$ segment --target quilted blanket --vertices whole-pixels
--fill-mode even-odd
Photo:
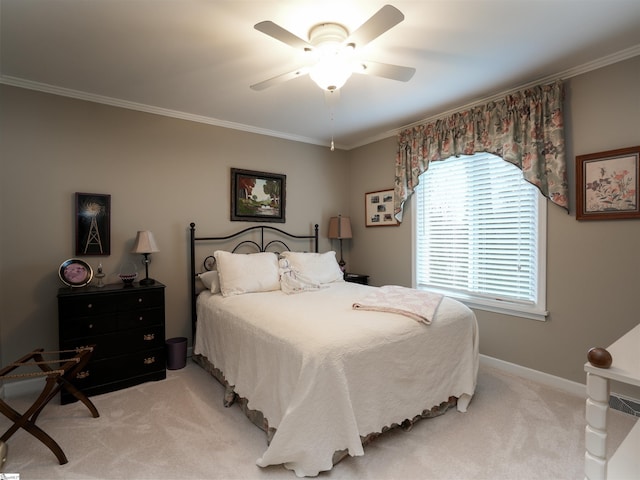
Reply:
[[[474,313],[461,303],[447,297],[443,298],[428,328],[416,321],[387,312],[357,311],[352,308],[353,302],[366,297],[375,287],[338,281],[327,288],[290,295],[280,290],[225,297],[205,291],[199,295],[197,305],[198,321],[194,352],[204,356],[223,373],[224,377],[238,395],[248,400],[248,408],[260,411],[274,433],[266,449],[256,463],[261,466],[282,464],[300,476],[316,476],[319,472],[332,469],[334,451],[347,451],[350,456],[364,455],[361,438],[412,418],[454,396],[458,398],[458,410],[464,412],[475,390],[479,358],[477,324]]]
[[[394,313],[406,316],[424,324],[430,324],[443,297],[443,295],[432,292],[399,286],[384,286],[374,290],[362,300],[353,304],[354,309],[377,311]]]

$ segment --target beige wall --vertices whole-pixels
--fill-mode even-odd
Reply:
[[[547,277],[548,321],[542,322],[477,311],[480,328],[480,349],[483,354],[578,382],[584,383],[583,367],[588,349],[593,346],[606,346],[640,322],[640,220],[595,221],[579,222],[575,221],[575,155],[584,154],[640,145],[640,56],[629,60],[572,78],[567,81],[566,103],[567,151],[572,210],[570,214],[550,203],[548,209],[548,256]],[[350,256],[350,269],[371,275],[374,285],[392,283],[411,285],[411,204],[407,210],[401,227],[365,228],[362,221],[364,206],[362,195],[366,191],[393,187],[395,139],[387,139],[350,152],[352,216],[355,220],[353,250]]]
[[[1,359],[3,364],[33,347],[57,348],[57,269],[62,261],[73,256],[73,195],[75,191],[112,194],[112,254],[108,257],[85,257],[94,267],[101,260],[108,273],[117,273],[119,263],[137,259],[129,253],[137,229],[153,230],[162,252],[152,255],[151,276],[167,284],[167,336],[190,336],[187,261],[187,225],[194,220],[203,234],[226,233],[244,224],[229,221],[229,170],[231,166],[287,174],[287,229],[306,231],[317,221],[324,237],[329,216],[339,213],[352,217],[354,238],[344,244],[348,270],[371,275],[371,283],[411,285],[411,204],[405,209],[405,220],[399,227],[364,227],[364,192],[393,188],[395,137],[345,152],[309,145],[101,105],[0,85],[0,228]],[[640,220],[577,222],[574,216],[550,204],[548,224],[548,307],[551,313],[546,323],[477,311],[480,327],[481,353],[578,382],[584,383],[583,363],[589,346],[607,345],[639,322]],[[574,155],[640,144],[640,56],[569,80],[567,84],[567,145],[573,206],[574,202]],[[322,237],[321,249],[339,248]]]
[[[121,262],[134,260],[142,273],[141,257],[129,253],[137,230],[148,229],[154,233],[161,252],[151,256],[150,276],[166,284],[166,336],[191,336],[188,288],[188,224],[196,221],[199,233],[205,235],[225,234],[250,225],[245,222],[229,222],[230,166],[287,174],[287,193],[286,224],[275,224],[294,232],[312,233],[312,223],[319,223],[321,228],[321,249],[331,248],[325,236],[329,218],[347,205],[346,153],[320,147],[123,109],[0,85],[1,104],[0,133],[1,172],[0,189],[2,238],[0,243],[1,347],[3,365],[35,347],[57,349],[57,291],[62,286],[56,271],[63,260],[74,256],[74,192],[111,194],[111,255],[107,257],[82,257],[94,267],[102,261],[110,283],[120,282],[116,276]]]

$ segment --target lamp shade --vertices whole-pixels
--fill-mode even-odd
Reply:
[[[352,233],[350,221],[350,217],[344,217],[340,215],[340,216],[330,218],[328,238],[333,239],[347,239],[352,238]]]
[[[153,235],[151,231],[138,231],[134,246],[130,253],[146,254],[159,252],[158,248]]]

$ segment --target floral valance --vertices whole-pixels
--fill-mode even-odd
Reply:
[[[554,203],[568,210],[568,186],[566,168],[563,114],[564,86],[559,80],[551,84],[536,86],[507,95],[502,99],[455,113],[445,118],[404,130],[398,136],[398,150],[396,159],[395,198],[395,217],[401,221],[404,202],[412,195],[418,183],[418,177],[428,169],[429,162],[447,159],[452,156],[469,155],[479,152],[492,153],[515,165],[523,171],[524,179],[538,187],[542,193]]]

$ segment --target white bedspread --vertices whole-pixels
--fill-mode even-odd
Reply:
[[[431,324],[427,326],[394,313],[352,310],[353,303],[365,298],[372,287],[353,283],[339,282],[329,288],[292,295],[279,291],[224,297],[204,292],[198,298],[198,324],[194,353],[204,355],[220,370],[239,395],[249,400],[248,408],[262,411],[270,426],[277,430],[264,454],[256,461],[259,466],[283,464],[300,476],[314,476],[333,467],[332,459],[334,451],[348,449],[350,455],[363,455],[360,437],[415,416],[445,401],[451,396],[462,397],[457,408],[464,411],[475,390],[478,366],[478,336],[475,316],[466,306],[447,297],[443,299]]]

